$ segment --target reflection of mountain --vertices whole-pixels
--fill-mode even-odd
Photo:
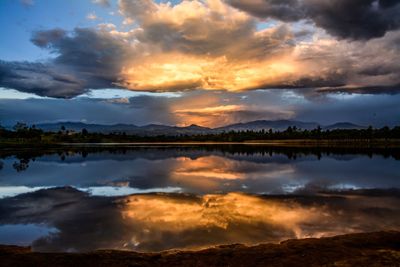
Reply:
[[[308,184],[326,184],[333,187],[358,188],[376,188],[399,187],[398,170],[400,162],[393,159],[375,155],[367,150],[361,150],[364,154],[353,149],[336,150],[308,148],[283,148],[247,145],[201,146],[107,147],[67,147],[44,150],[32,149],[0,152],[4,167],[0,172],[0,186],[47,187],[69,185],[81,188],[104,186],[126,187],[142,190],[158,188],[180,188],[185,192],[204,194],[215,192],[238,192],[278,194],[284,192],[292,192]],[[387,155],[398,153],[394,148]],[[378,151],[384,155],[386,150]]]
[[[104,133],[119,132],[125,132],[129,134],[146,135],[161,135],[202,134],[217,133],[231,131],[239,131],[252,130],[256,131],[263,130],[267,130],[271,129],[275,131],[281,131],[285,130],[289,127],[296,127],[299,129],[305,129],[309,130],[314,129],[320,126],[325,129],[360,129],[365,127],[346,122],[343,122],[324,126],[314,122],[306,122],[290,120],[260,120],[242,123],[233,124],[213,129],[196,125],[192,125],[185,127],[169,126],[165,125],[151,124],[143,126],[139,126],[128,124],[102,125],[100,124],[87,124],[79,122],[64,122],[52,123],[38,124],[37,127],[46,131],[59,131],[63,126],[67,130],[80,131],[84,128],[90,132],[100,132]]]
[[[366,154],[356,154],[357,150],[301,148],[297,149],[247,145],[226,145],[224,146],[195,146],[113,147],[74,147],[51,148],[43,151],[36,149],[0,152],[4,166],[0,173],[0,186],[19,187],[49,187],[69,185],[81,188],[113,186],[117,188],[130,188],[142,190],[148,190],[156,188],[180,188],[182,192],[205,194],[217,192],[238,192],[276,194],[284,192],[290,193],[308,184],[322,186],[341,188],[379,188],[400,187],[398,172],[400,161],[375,155],[369,150],[360,150]],[[398,153],[394,148],[387,155]],[[378,151],[384,155],[386,150]]]
[[[372,157],[377,156],[383,156],[386,158],[400,159],[400,148],[336,147],[280,147],[264,145],[183,145],[165,145],[145,146],[141,145],[111,146],[63,146],[51,148],[12,150],[0,150],[0,158],[14,157],[24,163],[29,163],[29,160],[39,159],[43,161],[73,163],[102,160],[106,159],[120,161],[132,160],[141,158],[151,160],[185,157],[193,159],[212,155],[228,157],[234,159],[259,163],[278,162],[286,163],[293,160],[300,161],[305,161],[320,159],[324,157],[333,158],[337,160],[351,160],[357,157],[364,156]]]
[[[365,231],[378,231],[382,229],[400,229],[400,216],[398,191],[381,191],[370,197],[368,191],[357,193],[357,197],[353,197],[353,192],[343,192],[339,195],[311,196],[260,196],[235,193],[199,195],[179,194],[141,194],[124,197],[94,197],[72,188],[65,187],[38,191],[11,198],[0,199],[0,226],[14,224],[25,225],[29,224],[44,225],[57,229],[56,233],[33,241],[34,250],[51,251],[83,251],[108,248],[117,249],[131,249],[139,251],[156,251],[174,248],[199,248],[222,244],[242,243],[253,244],[264,242],[275,242],[290,238],[329,236],[345,233]]]
[[[365,129],[366,127],[358,125],[352,123],[344,122],[341,122],[326,126],[322,129],[327,130],[344,129]]]

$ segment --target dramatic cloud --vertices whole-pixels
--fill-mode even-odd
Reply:
[[[282,82],[286,78],[294,71],[293,63],[288,56],[293,47],[293,35],[287,26],[282,25],[263,31],[257,31],[254,19],[225,5],[219,1],[207,1],[203,3],[199,1],[185,1],[178,5],[174,6],[163,4],[156,4],[151,1],[120,1],[120,11],[129,19],[134,21],[140,25],[135,34],[139,43],[149,55],[125,67],[122,74],[124,78],[124,86],[138,90],[158,90],[215,89],[240,90],[250,88],[256,88],[263,83],[269,84]]]
[[[71,97],[84,93],[89,89],[104,88],[115,87],[114,83],[118,81],[120,66],[129,55],[131,52],[128,45],[122,40],[114,37],[109,33],[92,29],[77,28],[70,34],[61,29],[55,29],[47,31],[39,31],[34,33],[31,40],[37,46],[48,50],[56,56],[48,62],[39,63],[21,62],[12,62],[0,61],[0,86],[11,88],[24,92],[32,93],[43,96],[60,97]]]
[[[71,73],[66,73],[63,71],[57,71],[57,66],[52,66],[47,64],[24,62],[10,62],[0,61],[0,82],[3,87],[14,88],[20,91],[32,93],[43,96],[62,97],[70,97],[85,92],[86,89],[82,88],[86,82],[78,78]]]
[[[224,0],[229,4],[256,16],[263,18],[271,18],[283,21],[291,22],[303,19],[311,20],[316,26],[324,29],[329,33],[340,38],[361,39],[367,39],[384,36],[386,32],[400,28],[400,1],[394,0],[249,0]]]
[[[332,80],[329,86],[324,86],[329,88],[323,88],[320,86],[319,91],[334,91],[368,93],[394,93],[399,91],[400,77],[400,66],[398,63],[400,59],[400,46],[398,45],[400,40],[400,31],[388,32],[383,38],[373,39],[366,42],[362,41],[342,41],[323,39],[307,44],[298,45],[299,59],[305,64],[316,64],[330,73],[326,78]],[[342,86],[335,86],[333,81],[342,82]],[[315,76],[319,77],[323,71],[316,71]]]
[[[255,0],[249,1],[231,0],[183,1],[175,5],[168,3],[158,3],[151,0],[119,0],[118,9],[124,20],[122,29],[111,23],[100,23],[97,28],[77,28],[71,32],[55,29],[34,32],[31,41],[40,48],[48,50],[54,56],[46,61],[38,62],[12,62],[0,61],[0,86],[44,96],[69,98],[84,93],[89,89],[110,88],[123,88],[136,91],[167,92],[192,90],[196,89],[237,92],[258,89],[305,89],[320,92],[396,93],[400,82],[400,51],[399,11],[398,1],[335,1],[291,0],[279,1]],[[256,16],[266,18],[264,27]],[[95,1],[104,5],[108,1]],[[240,111],[241,107],[235,107],[235,111]]]

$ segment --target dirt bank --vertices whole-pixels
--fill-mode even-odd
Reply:
[[[383,232],[354,234],[318,239],[287,240],[279,244],[265,244],[249,247],[241,245],[228,245],[197,251],[181,251],[154,253],[141,253],[125,251],[103,250],[85,253],[44,253],[32,252],[29,247],[0,246],[0,266],[83,266],[87,267],[94,266],[104,266],[108,267],[117,266],[400,266],[400,232]]]

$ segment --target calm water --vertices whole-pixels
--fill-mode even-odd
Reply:
[[[41,150],[22,150],[0,149],[0,244],[32,245],[37,251],[83,251],[103,248],[126,249],[141,251],[158,251],[168,249],[196,249],[220,244],[235,243],[255,244],[262,242],[276,242],[290,238],[316,237],[355,232],[400,229],[400,149],[295,149],[260,146],[233,145],[229,146],[184,146],[78,147]]]

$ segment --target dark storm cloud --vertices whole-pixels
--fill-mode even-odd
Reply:
[[[33,93],[41,96],[60,97],[68,98],[84,93],[89,89],[116,87],[115,82],[117,82],[121,64],[126,58],[129,55],[130,51],[124,42],[108,33],[94,29],[76,28],[71,35],[61,29],[56,29],[34,32],[31,41],[40,48],[48,49],[55,57],[49,61],[40,63],[22,62],[12,62],[0,61],[0,86],[8,88],[12,88],[24,92]]]
[[[263,18],[264,17],[269,17],[280,20],[285,21],[296,21],[302,19],[306,16],[305,11],[299,0],[254,0],[250,1],[240,0],[225,0],[225,2],[237,8],[245,11],[255,16]]]
[[[120,64],[126,57],[129,53],[127,49],[126,44],[122,41],[105,32],[98,31],[91,29],[76,28],[71,36],[59,34],[57,30],[40,32],[36,32],[32,38],[32,40],[35,44],[48,47],[52,53],[57,55],[53,62],[67,67],[70,66],[79,73],[89,73],[99,84],[108,85],[110,86],[113,81],[116,81],[116,73],[120,71]],[[94,87],[97,87],[95,82]]]
[[[64,72],[66,71],[59,72],[57,71],[58,67],[51,64],[43,63],[21,62],[10,62],[0,61],[0,86],[7,88],[12,88],[24,92],[32,93],[40,96],[61,97],[72,97],[86,91],[84,87],[85,83],[82,79],[73,75],[72,72]]]
[[[54,29],[45,31],[40,31],[34,32],[34,33],[31,39],[32,43],[41,48],[50,48],[54,47],[56,43],[60,41],[64,38],[66,37],[67,33],[65,30],[58,28]]]
[[[309,74],[316,83],[308,88],[313,88],[320,92],[340,92],[359,93],[382,94],[389,93],[394,94],[399,92],[397,84],[400,84],[400,63],[400,46],[398,45],[400,36],[400,31],[392,31],[386,33],[384,37],[372,39],[368,41],[353,41],[345,40],[339,41],[331,40],[324,44],[323,42],[317,43],[302,50],[299,60],[305,64],[311,64],[318,67]],[[303,80],[307,81],[307,75]],[[319,85],[318,81],[323,81]]]
[[[388,94],[392,95],[400,93],[400,84],[396,84],[398,85],[386,86],[374,86],[352,87],[334,87],[326,89],[317,89],[317,92],[324,93],[335,93],[356,94]],[[375,72],[373,73],[368,72],[368,76],[370,76],[381,75]]]
[[[275,19],[289,22],[298,21],[302,19],[311,20],[316,26],[324,29],[329,33],[340,38],[359,39],[367,39],[381,37],[388,31],[400,28],[400,1],[396,0],[295,0],[254,0],[250,1],[238,0],[226,0],[226,2],[235,7],[243,10],[253,15],[264,18],[268,17]]]
[[[335,71],[331,71],[333,72],[327,71],[323,76],[319,77],[311,75],[290,81],[270,85],[266,86],[262,86],[254,89],[262,88],[267,89],[297,89],[318,88],[325,88],[345,86],[348,79],[348,74],[344,73],[338,73]]]
[[[359,74],[368,76],[372,76],[387,75],[392,73],[393,71],[393,69],[387,66],[383,66],[379,65],[378,66],[374,66],[366,67],[363,69],[359,71]]]
[[[325,29],[331,34],[342,38],[363,39],[368,39],[377,37],[381,37],[388,31],[400,28],[400,1],[370,0],[306,0],[308,17],[314,21],[317,26]]]

